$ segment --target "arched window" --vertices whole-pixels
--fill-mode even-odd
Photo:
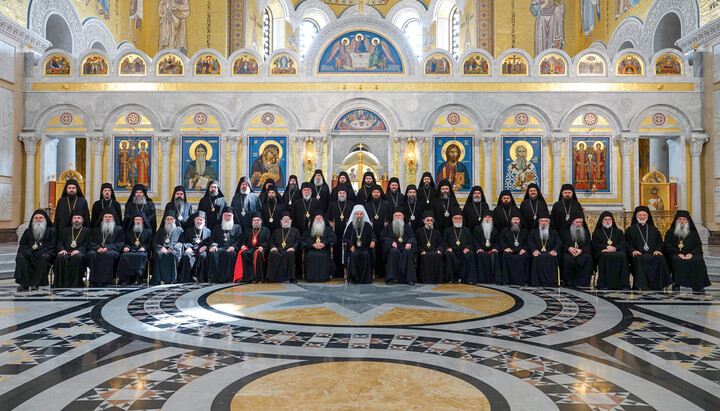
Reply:
[[[403,33],[407,39],[413,51],[419,60],[422,56],[423,48],[423,33],[422,26],[417,18],[416,19],[408,20],[402,28]]]
[[[319,29],[318,24],[314,21],[310,19],[304,19],[300,26],[299,43],[299,49],[300,59],[304,61],[304,57],[318,33]]]
[[[456,60],[459,59],[460,25],[460,14],[458,9],[455,6],[450,13],[450,51]]]
[[[269,8],[266,8],[263,13],[263,54],[265,57],[269,56],[272,51],[272,13]]]

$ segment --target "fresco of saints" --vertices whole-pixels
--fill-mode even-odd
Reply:
[[[143,0],[130,0],[130,4],[129,21],[130,19],[129,30],[127,36],[133,43],[137,43],[136,34],[136,30],[141,29],[142,25],[143,15]]]
[[[648,208],[652,211],[660,211],[664,210],[664,203],[662,199],[659,195],[658,188],[653,186],[650,191],[650,196],[648,200]]]
[[[438,167],[436,176],[438,183],[444,179],[448,179],[454,191],[470,189],[470,177],[466,166],[459,162],[461,154],[461,148],[456,144],[454,143],[447,146],[444,158],[447,160]]]
[[[283,171],[280,165],[280,154],[278,146],[269,143],[263,150],[259,157],[253,161],[251,168],[251,183],[254,188],[261,188],[267,179],[273,179],[277,187],[281,189],[284,188],[285,179]]]
[[[210,180],[218,180],[217,172],[213,164],[209,158],[207,158],[208,150],[205,144],[199,142],[194,149],[194,159],[188,164],[183,177],[185,189],[205,190]]]
[[[592,166],[592,173],[591,177],[593,182],[600,183],[606,183],[606,151],[604,145],[599,141],[594,143],[591,150],[592,160],[591,168]]]
[[[137,183],[145,185],[147,188],[149,185],[149,180],[150,158],[149,154],[147,152],[147,141],[139,141],[139,147],[140,151],[136,157],[134,161],[134,165],[137,171],[138,175],[138,179]]]
[[[117,187],[126,187],[130,188],[132,186],[132,182],[130,180],[131,166],[132,168],[131,159],[131,155],[128,149],[129,144],[127,140],[120,141],[120,148],[117,154],[118,174]]]
[[[588,152],[586,143],[582,142],[579,142],[576,147],[573,156],[574,163],[575,181],[581,183],[588,182],[589,167]]]
[[[592,38],[592,33],[594,29],[596,22],[600,20],[600,0],[582,0],[581,7],[581,26],[583,34]]]
[[[530,160],[528,157],[528,148],[522,144],[518,144],[515,148],[515,160],[508,164],[505,181],[510,181],[512,185],[510,189],[526,191],[528,185],[532,183],[539,184],[537,172],[535,165]]]
[[[535,54],[536,56],[548,48],[556,48],[560,49],[564,48],[565,43],[564,34],[564,0],[532,0],[530,7],[531,12],[536,19],[535,28]]]
[[[160,0],[158,4],[159,26],[159,50],[168,49],[176,49],[186,55],[188,52],[188,45],[186,25],[186,21],[190,14],[190,7],[189,0]]]

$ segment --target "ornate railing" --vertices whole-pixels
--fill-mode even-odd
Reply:
[[[663,237],[672,224],[676,212],[671,210],[669,211],[652,211],[651,213],[655,225],[661,233]],[[624,230],[626,230],[631,224],[633,213],[628,211],[612,212],[618,226]],[[604,211],[592,210],[584,210],[588,227],[591,233],[593,232],[600,214]]]

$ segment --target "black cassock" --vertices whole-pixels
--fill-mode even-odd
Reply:
[[[369,199],[364,205],[367,214],[371,222],[376,239],[381,239],[381,234],[386,224],[391,221],[393,212],[392,208],[388,202],[384,200],[377,202],[373,199]],[[375,249],[375,258],[374,262],[375,266],[375,277],[383,277],[385,272],[385,262],[382,247],[376,246]]]
[[[402,236],[397,236],[393,229],[393,224],[391,221],[383,230],[381,234],[381,244],[386,262],[386,281],[394,281],[400,283],[413,283],[417,281],[417,277],[415,267],[415,262],[417,251],[417,243],[414,232],[411,225],[403,222],[404,224]],[[407,244],[411,245],[410,249],[406,249]],[[396,247],[392,247],[393,243],[396,243]]]
[[[242,227],[238,224],[234,224],[233,228],[228,231],[224,231],[220,222],[211,232],[207,256],[209,281],[215,283],[227,283],[233,280],[235,266],[242,236]],[[213,247],[217,247],[217,251],[213,252],[209,251]],[[227,250],[233,246],[233,250]]]
[[[47,226],[43,237],[37,241],[33,238],[32,223],[24,232],[19,242],[16,258],[16,264],[14,276],[17,284],[24,287],[36,287],[48,285],[48,275],[50,267],[55,257],[57,242],[55,227]],[[32,248],[36,245],[35,249]]]
[[[517,235],[513,234],[509,226],[501,230],[499,238],[499,243],[501,250],[501,266],[502,284],[506,283],[523,286],[528,282],[530,263],[530,255],[527,243],[528,236],[528,232],[524,227],[520,227],[520,231]],[[521,250],[525,252],[520,254]],[[508,249],[512,251],[505,251]]]
[[[465,203],[463,210],[463,221],[464,225],[473,233],[474,228],[482,222],[482,215],[483,209],[489,209],[488,204],[483,202],[479,203],[475,203],[472,198]]]
[[[633,275],[633,288],[644,290],[659,290],[668,286],[671,282],[670,272],[664,255],[653,255],[655,251],[663,252],[663,242],[660,231],[654,226],[647,224],[643,226],[636,224],[630,226],[625,233],[628,254],[631,264],[631,272]],[[643,254],[633,257],[631,254],[635,251],[639,251]],[[648,250],[643,249],[647,243]],[[643,241],[643,237],[647,242]]]
[[[355,205],[352,201],[348,200],[343,203],[336,201],[331,202],[328,208],[328,218],[333,224],[335,234],[338,239],[343,238],[346,226],[352,215],[352,211]],[[342,255],[343,245],[342,241],[338,241],[335,245],[333,251],[333,260],[336,267],[335,277],[343,277],[343,268],[344,264]]]
[[[235,269],[233,278],[233,282],[240,282],[244,283],[253,282],[265,282],[265,263],[267,254],[270,248],[269,246],[271,234],[270,230],[266,227],[261,227],[258,229],[251,228],[243,233],[240,245],[242,250],[235,265]]]
[[[193,226],[195,222],[190,218],[194,213],[193,206],[189,203],[185,201],[182,211],[182,213],[175,205],[174,201],[169,201],[166,205],[164,209],[163,220],[167,215],[168,211],[174,210],[176,214],[177,225],[179,225],[185,230]]]
[[[117,268],[118,279],[120,284],[134,284],[136,280],[144,278],[150,251],[152,248],[152,243],[153,237],[151,229],[144,225],[143,230],[140,234],[136,234],[131,228],[125,231],[124,235],[125,239],[125,246],[130,250],[123,252],[120,256]],[[146,251],[140,251],[141,248]]]
[[[403,207],[406,203],[406,196],[398,191],[393,193],[389,190],[384,194],[383,198],[390,204],[391,208],[395,209],[397,207]]]
[[[551,223],[550,227],[559,232],[572,223],[571,215],[578,212],[582,212],[582,206],[577,200],[570,200],[569,205],[565,205],[564,200],[562,200],[554,203],[551,214],[550,215]]]
[[[294,227],[286,229],[281,227],[273,232],[271,237],[269,246],[271,250],[268,256],[267,263],[267,271],[266,280],[270,282],[283,282],[288,280],[295,281],[295,263],[296,265],[295,254],[300,255],[301,253],[299,249],[301,240],[300,232]]]
[[[54,275],[53,287],[61,288],[72,287],[82,287],[86,268],[85,255],[88,249],[91,230],[84,226],[78,230],[74,229],[72,225],[65,228],[61,233],[58,239],[57,246],[58,253],[64,250],[67,254],[58,254],[53,267]],[[74,251],[79,251],[74,255],[70,255]]]
[[[625,236],[622,230],[614,227],[608,230],[601,226],[593,232],[592,238],[594,262],[598,270],[598,277],[596,287],[599,289],[627,289],[630,287],[628,262],[627,257]],[[612,246],[617,249],[613,252],[607,251],[603,252],[608,246]]]
[[[269,201],[262,205],[261,210],[262,226],[267,227],[270,233],[274,232],[276,229],[281,227],[281,221],[282,215],[286,210],[285,205],[280,202],[276,201],[274,205],[271,205]]]
[[[115,212],[115,222],[117,226],[122,226],[122,221],[120,217],[122,214],[121,204],[112,198],[108,201],[102,199],[95,201],[92,207],[91,213],[91,217],[90,228],[92,229],[99,225],[102,220],[103,215],[102,214],[104,210],[108,208],[112,208]]]
[[[282,196],[282,201],[285,206],[287,210],[292,210],[293,206],[302,198],[300,190],[297,188],[293,189],[287,188],[284,192]]]
[[[152,276],[150,281],[150,285],[158,285],[162,283],[171,284],[177,282],[177,266],[183,251],[183,231],[181,227],[177,227],[168,235],[164,227],[157,231],[153,240],[153,253]],[[167,252],[160,252],[164,247]]]
[[[141,207],[134,204],[131,200],[126,203],[125,208],[125,212],[123,222],[123,229],[125,230],[132,227],[134,223],[133,218],[137,212],[143,212],[145,215],[154,235],[157,230],[156,208],[152,200],[146,199],[146,204]]]
[[[330,202],[330,191],[328,186],[325,182],[321,185],[319,191],[317,186],[313,183],[311,183],[312,193],[312,197],[320,202],[323,212],[326,213]]]
[[[248,194],[244,194],[237,192],[233,197],[230,203],[240,221],[241,228],[244,230],[247,228],[251,227],[252,214],[255,212],[260,211],[262,206],[258,195],[253,192]],[[216,224],[220,224],[222,217],[222,206],[220,209]],[[214,226],[207,226],[212,230]],[[218,200],[216,204],[221,204]],[[227,199],[225,204],[227,206]]]
[[[345,183],[338,183],[331,191],[330,198],[331,202],[336,201],[338,197],[337,194],[342,185],[346,190],[347,196],[347,200],[351,202],[356,203],[356,199],[357,197],[356,193],[351,185],[347,182]]]
[[[368,202],[372,199],[372,192],[371,188],[377,183],[373,182],[369,187],[363,182],[360,186],[356,195],[355,203],[358,204],[363,205]]]
[[[520,205],[520,209],[522,217],[522,222],[525,228],[529,230],[532,230],[538,227],[538,222],[536,216],[540,210],[544,210],[541,215],[548,215],[545,212],[549,213],[547,204],[545,200],[538,199],[532,200],[528,198],[528,199],[522,201]]]
[[[434,228],[429,230],[424,226],[416,230],[416,239],[418,246],[418,251],[417,270],[420,281],[427,284],[438,284],[443,282],[444,271],[443,254],[444,250],[442,236],[438,230]]]
[[[558,280],[559,258],[561,253],[562,243],[559,236],[555,230],[550,227],[547,240],[543,241],[540,237],[539,227],[530,232],[527,243],[531,254],[531,268],[529,279],[529,285],[533,287],[558,287]],[[555,256],[549,255],[550,251],[554,251],[558,254]],[[536,250],[541,254],[537,256],[532,255]]]
[[[306,201],[301,197],[296,201],[294,201],[291,213],[292,222],[292,226],[296,228],[301,234],[308,228],[312,221],[313,210],[322,210],[322,204],[313,197]]]
[[[199,202],[198,207],[198,211],[204,211],[206,215],[206,220],[205,224],[208,229],[213,230],[215,226],[220,226],[222,219],[222,211],[225,206],[229,205],[227,199],[223,196],[212,197],[209,194],[202,197]],[[240,218],[240,208],[233,207]]]
[[[446,229],[443,234],[443,242],[446,248],[445,253],[445,271],[444,282],[450,281],[455,282],[459,280],[463,283],[468,283],[472,284],[477,283],[477,275],[474,265],[474,256],[472,234],[468,228],[463,226],[460,230],[452,226]],[[465,249],[469,250],[466,254]],[[446,250],[451,248],[451,251]]]
[[[694,291],[698,291],[710,285],[707,268],[703,256],[702,244],[697,231],[691,230],[687,236],[682,240],[683,248],[679,248],[680,240],[673,232],[667,231],[664,242],[665,253],[672,269],[673,281],[675,285],[692,288]],[[686,260],[679,257],[680,254],[692,254],[692,258]]]
[[[62,233],[65,228],[71,226],[72,215],[75,210],[81,211],[83,218],[83,225],[89,228],[91,223],[89,212],[88,203],[86,199],[82,197],[78,197],[74,200],[70,200],[69,196],[65,196],[60,198],[57,203],[55,215],[54,226],[58,233]]]
[[[375,260],[375,254],[374,250],[370,248],[371,243],[375,242],[375,248],[379,247],[372,225],[370,223],[364,222],[362,230],[358,233],[353,226],[346,230],[343,237],[343,242],[345,249],[345,265],[347,269],[347,277],[348,281],[359,284],[368,284],[372,282],[372,270]],[[350,251],[353,246],[355,251]],[[358,246],[358,239],[360,243]]]
[[[583,226],[585,234],[584,241],[575,243],[571,238],[570,230],[571,226],[567,226],[561,231],[560,236],[562,244],[561,274],[566,286],[571,287],[589,287],[593,273],[594,263],[592,253],[592,240],[588,229]],[[575,257],[568,251],[569,247],[575,247],[581,249],[582,253]]]
[[[183,251],[179,266],[179,271],[180,278],[179,282],[183,283],[192,282],[194,277],[199,282],[207,282],[207,256],[211,234],[211,230],[204,226],[202,230],[198,230],[194,225],[183,232]]]
[[[331,256],[331,251],[337,239],[333,228],[326,224],[324,232],[320,237],[312,236],[309,229],[303,234],[301,243],[304,251],[304,259],[305,279],[309,282],[325,282],[330,280],[335,272],[335,268]],[[324,244],[323,249],[317,249],[312,246],[315,244]]]
[[[514,212],[512,208],[518,209],[517,205],[510,204],[507,208],[502,204],[498,204],[493,211],[493,221],[495,225],[501,232],[506,227],[510,226],[510,217]]]
[[[425,210],[425,203],[417,200],[412,206],[408,200],[403,207],[403,212],[405,216],[405,222],[410,224],[415,232],[418,229],[423,226],[422,216]]]
[[[119,257],[125,242],[125,234],[123,230],[119,225],[114,227],[114,231],[106,236],[102,235],[102,223],[92,230],[90,239],[90,243],[86,257],[88,268],[90,268],[90,275],[89,280],[92,286],[106,286],[114,281],[115,275],[115,268],[118,262]],[[106,252],[98,252],[102,248],[107,248]]]
[[[473,244],[476,251],[475,256],[475,270],[477,274],[477,283],[503,283],[500,257],[499,232],[493,224],[490,238],[486,237],[481,223],[473,228]]]
[[[444,233],[446,228],[452,227],[452,219],[450,212],[455,208],[459,208],[459,205],[457,201],[454,197],[450,196],[448,200],[444,200],[440,197],[437,197],[431,200],[431,209],[433,212],[435,220],[435,227],[442,233]]]

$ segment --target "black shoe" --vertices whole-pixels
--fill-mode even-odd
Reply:
[[[471,285],[475,285],[475,283],[471,281],[470,281],[466,284]]]
[[[37,286],[31,286],[30,289],[32,291],[38,290],[40,288]]]
[[[297,280],[296,279],[293,279],[289,280],[289,283],[294,284],[298,283],[297,282]]]
[[[415,282],[411,281],[407,283],[409,284],[407,285],[411,286],[415,285]]]
[[[29,290],[29,288],[25,286],[20,285],[20,287],[19,285],[16,291],[19,292],[24,292]]]
[[[680,286],[677,285],[673,285],[672,290],[673,291],[680,291]]]

